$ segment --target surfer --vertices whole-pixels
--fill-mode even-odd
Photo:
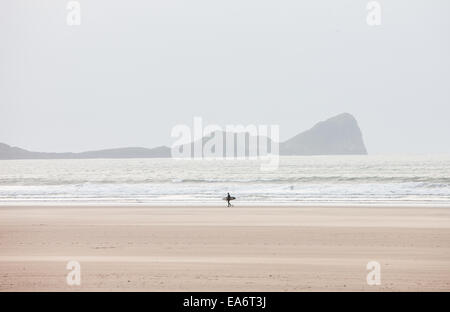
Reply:
[[[234,200],[237,198],[232,196],[231,197],[230,193],[227,193],[227,196],[223,197],[222,199],[227,201],[227,207],[232,207],[232,205],[230,201]]]
[[[231,198],[230,193],[227,193],[227,198],[226,196],[227,203],[227,207],[231,207],[231,203],[230,202]]]

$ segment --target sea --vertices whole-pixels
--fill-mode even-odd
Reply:
[[[55,160],[0,160],[0,205],[25,204],[98,204],[189,205],[224,205],[223,197],[228,193],[236,197],[235,205],[375,205],[427,205],[450,206],[450,155],[362,155],[358,156],[281,156],[278,168],[272,171],[261,170],[261,161],[244,159],[224,160],[205,159],[201,160],[179,159],[87,159]]]

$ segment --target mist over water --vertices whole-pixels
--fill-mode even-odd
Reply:
[[[269,203],[310,203],[315,204],[336,203],[413,203],[450,204],[450,155],[444,156],[323,156],[281,157],[279,169],[271,172],[260,171],[260,161],[246,160],[186,160],[164,159],[104,159],[70,160],[22,160],[0,161],[0,204],[21,203],[66,203],[70,202],[83,203],[142,203],[146,204],[171,203],[179,204],[190,203],[223,204],[221,199],[228,192],[237,197],[236,204]]]

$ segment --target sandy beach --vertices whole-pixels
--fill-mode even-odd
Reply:
[[[242,207],[224,208],[220,207],[90,206],[0,206],[0,291],[290,291],[450,291],[450,209],[435,207]],[[81,268],[81,286],[68,286],[65,280],[69,270],[65,267],[70,260],[79,261]],[[378,261],[381,267],[381,285],[369,286],[366,281],[368,261]]]

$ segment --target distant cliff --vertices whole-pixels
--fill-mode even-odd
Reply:
[[[10,146],[6,144],[0,143],[0,159],[79,159],[102,158],[156,158],[171,157],[170,148],[163,146],[150,149],[137,147],[110,149],[95,151],[91,151],[79,153],[50,153],[32,152],[19,148]]]
[[[368,154],[364,144],[361,131],[355,118],[348,113],[344,113],[324,121],[318,123],[310,129],[295,136],[279,145],[279,151],[281,155],[331,155]],[[133,147],[101,150],[78,153],[50,153],[34,152],[0,143],[0,159],[78,159],[101,158],[164,158],[171,157],[171,148],[164,146],[156,147],[151,149],[139,147]],[[204,137],[203,141],[204,143],[208,140]]]
[[[331,155],[354,154],[368,154],[364,144],[361,131],[356,120],[351,114],[344,113],[318,123],[310,129],[295,136],[287,141],[280,143],[280,155]]]

